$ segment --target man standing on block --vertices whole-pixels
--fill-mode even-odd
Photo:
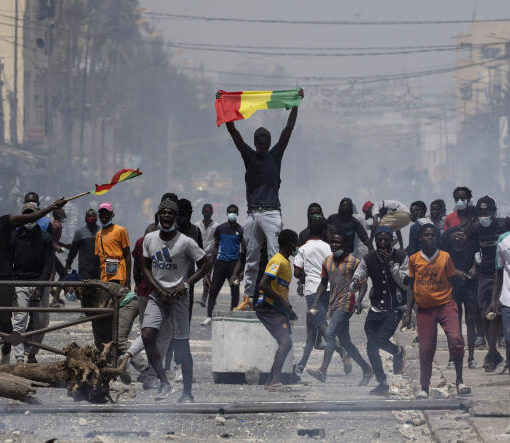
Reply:
[[[260,258],[260,252],[265,239],[267,243],[268,257],[274,257],[278,252],[278,236],[282,228],[281,207],[279,197],[281,162],[295,125],[298,111],[298,107],[292,107],[286,126],[283,130],[277,143],[270,150],[271,140],[271,133],[266,129],[261,127],[256,130],[254,136],[255,150],[245,143],[241,135],[237,130],[233,122],[227,122],[226,127],[242,157],[246,170],[245,177],[248,215],[243,227],[246,248],[245,293],[245,299],[249,300],[255,293],[256,283]],[[303,97],[303,91],[300,89],[300,96]]]

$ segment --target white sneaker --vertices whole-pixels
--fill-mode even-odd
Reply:
[[[1,365],[9,365],[10,363],[10,353],[6,354],[1,353],[0,364]]]
[[[204,326],[209,326],[212,322],[212,318],[210,317],[206,317],[203,322],[202,321],[200,325],[206,327]]]
[[[182,382],[183,380],[182,369],[180,365],[176,365],[174,368],[174,378],[173,380],[177,382]]]
[[[422,390],[421,390],[415,395],[416,399],[426,399],[430,396],[429,395],[426,391]]]

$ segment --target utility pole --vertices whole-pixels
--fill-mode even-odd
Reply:
[[[0,59],[0,144],[5,144],[4,120],[3,99],[3,92],[2,88],[3,84],[2,77],[4,67],[2,62]]]
[[[87,28],[86,41],[84,61],[84,67],[82,83],[81,111],[80,131],[79,148],[79,158],[80,162],[83,161],[84,135],[85,118],[86,108],[87,82],[87,76],[89,52],[90,40],[91,13],[91,12],[89,7],[89,14]]]
[[[17,120],[18,100],[18,0],[15,0],[14,29],[14,61],[13,65],[14,75],[13,85],[14,89],[10,101],[10,141],[13,146],[18,146],[18,124]]]

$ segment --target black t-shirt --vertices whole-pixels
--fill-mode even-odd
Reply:
[[[240,150],[246,169],[245,177],[247,204],[249,209],[259,207],[273,208],[280,209],[280,205],[279,196],[281,163],[284,151],[284,149],[278,142],[265,156],[259,157],[253,149],[245,143]]]
[[[12,258],[11,237],[12,233],[16,228],[10,224],[9,219],[10,215],[5,215],[0,217],[0,279],[6,280],[10,279],[13,275],[12,264]]]
[[[454,248],[453,243],[452,235],[462,230],[458,227],[453,227],[444,232],[440,240],[440,249],[441,249],[449,253],[456,269],[467,273],[473,266],[475,261],[475,255],[478,249],[478,244],[476,235],[466,233],[467,239],[462,250],[459,251]]]
[[[495,271],[496,247],[499,236],[504,233],[510,231],[510,218],[495,218],[490,226],[486,228],[478,224],[477,235],[478,244],[481,256],[480,273],[485,276],[493,276]]]
[[[331,214],[327,220],[327,224],[332,226],[336,231],[345,233],[347,237],[346,240],[346,246],[345,248],[346,252],[351,253],[354,251],[355,236],[357,234],[360,240],[364,243],[368,240],[368,235],[366,231],[360,222],[356,218],[352,217],[346,219],[342,218],[339,214]]]

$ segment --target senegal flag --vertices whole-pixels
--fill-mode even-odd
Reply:
[[[89,192],[90,194],[97,195],[102,195],[106,193],[114,186],[118,183],[134,178],[142,174],[139,169],[122,169],[114,174],[112,178],[110,183],[106,184],[99,185],[95,184],[95,189]]]
[[[218,127],[223,123],[237,120],[248,119],[256,110],[284,108],[288,109],[301,105],[301,96],[298,94],[301,89],[297,89],[276,91],[266,90],[268,91],[249,91],[233,92],[219,91],[219,98],[216,99],[215,105],[217,116],[217,123]]]

